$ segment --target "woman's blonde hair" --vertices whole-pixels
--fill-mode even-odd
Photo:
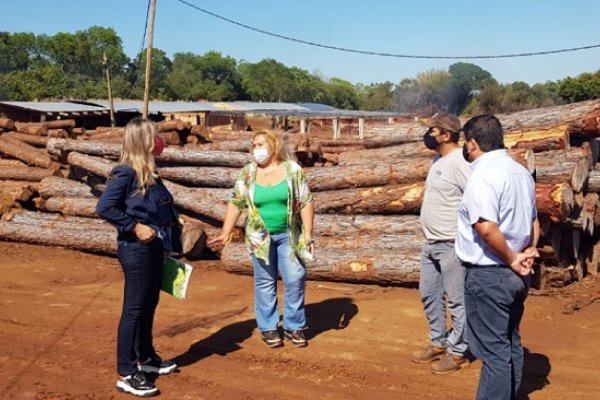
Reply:
[[[270,129],[267,129],[256,132],[253,137],[253,141],[257,136],[263,136],[269,147],[271,153],[275,155],[275,160],[281,162],[289,159],[290,158],[283,139],[281,134],[277,131]]]
[[[119,162],[131,166],[134,170],[137,177],[138,189],[143,195],[146,189],[154,184],[157,177],[154,157],[152,153],[155,145],[154,141],[157,130],[155,123],[152,121],[138,117],[130,121],[125,127],[124,132],[123,151]]]

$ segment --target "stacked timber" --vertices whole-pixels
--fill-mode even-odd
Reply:
[[[303,166],[314,197],[316,211],[314,233],[317,262],[307,265],[308,279],[384,284],[414,284],[418,282],[420,252],[423,240],[419,219],[425,179],[435,155],[421,143],[424,129],[411,120],[393,124],[367,124],[364,139],[354,137],[332,140],[330,134],[289,132],[285,136],[287,146]],[[50,245],[62,245],[82,250],[114,254],[115,230],[95,216],[95,206],[121,153],[123,128],[101,128],[79,132],[77,136],[57,137],[35,131],[36,125],[26,127],[0,119],[0,127],[6,131],[0,138],[0,177],[2,188],[0,202],[0,238]],[[599,125],[598,103],[587,103],[529,111],[525,114],[498,116],[506,124],[505,143],[511,157],[528,169],[536,178],[536,201],[542,227],[542,238],[539,243],[538,286],[561,285],[597,274],[600,257],[600,174],[597,170]],[[158,173],[174,196],[177,207],[186,220],[188,254],[221,257],[223,268],[231,272],[251,274],[252,268],[243,237],[243,218],[238,221],[233,241],[223,249],[205,249],[205,239],[219,234],[230,192],[242,166],[251,161],[250,153],[253,132],[211,129],[168,120],[160,125],[161,135],[165,134],[167,146],[161,156],[157,157]]]

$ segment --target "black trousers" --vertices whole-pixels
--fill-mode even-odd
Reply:
[[[123,307],[118,329],[117,346],[117,371],[122,377],[136,373],[138,360],[143,361],[155,353],[152,341],[152,333],[155,310],[158,304],[163,273],[164,255],[162,242],[158,238],[149,243],[118,241],[118,258],[121,264],[125,279]]]

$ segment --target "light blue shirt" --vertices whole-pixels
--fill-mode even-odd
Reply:
[[[505,264],[485,243],[472,226],[481,219],[496,223],[503,234],[509,247],[515,252],[519,252],[525,249],[530,242],[532,234],[532,221],[536,218],[537,214],[535,203],[535,186],[532,176],[526,169],[511,158],[505,150],[496,150],[484,154],[476,159],[471,165],[473,171],[467,183],[458,215],[458,229],[455,247],[458,258],[464,262],[479,265],[486,265]]]

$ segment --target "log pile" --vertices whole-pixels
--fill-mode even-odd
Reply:
[[[413,284],[418,282],[420,252],[423,240],[418,216],[423,198],[424,182],[434,156],[421,142],[424,129],[411,120],[396,124],[367,125],[365,139],[349,138],[334,140],[321,134],[286,133],[286,144],[304,167],[315,201],[315,237],[317,262],[307,266],[309,279],[385,284]],[[0,118],[0,128],[5,130],[0,139],[0,214],[0,239],[70,247],[83,250],[115,254],[115,230],[95,216],[95,205],[121,152],[123,128],[101,128],[86,131],[75,127],[16,123]],[[505,143],[511,156],[536,176],[536,200],[542,226],[537,287],[563,284],[597,274],[600,257],[600,173],[595,170],[599,152],[597,138],[600,134],[598,103],[587,103],[529,111],[525,114],[498,116],[506,124]],[[205,238],[217,235],[221,227],[230,190],[242,167],[252,160],[249,154],[253,132],[232,132],[189,125],[180,121],[167,121],[160,125],[161,135],[168,145],[157,161],[159,174],[174,196],[177,207],[186,219],[187,254],[197,256],[217,253],[227,271],[251,274],[252,269],[243,238],[241,219],[234,235],[235,241],[223,249],[205,249]],[[68,135],[50,135],[51,129],[64,129]]]

